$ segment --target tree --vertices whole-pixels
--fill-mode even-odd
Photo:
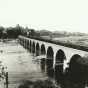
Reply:
[[[3,35],[3,31],[6,29],[4,27],[0,26],[0,37],[1,39]]]

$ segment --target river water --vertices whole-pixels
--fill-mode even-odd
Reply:
[[[18,88],[18,87],[22,81],[32,79],[30,80],[35,80],[42,79],[42,80],[47,78],[47,77],[43,72],[42,74],[41,69],[39,63],[38,63],[34,61],[34,57],[26,50],[19,44],[14,40],[13,41],[5,42],[7,43],[0,42],[0,59],[1,63],[0,64],[4,66],[5,67],[7,72],[8,72],[8,76],[9,86],[8,88]]]

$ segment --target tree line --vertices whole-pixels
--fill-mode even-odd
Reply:
[[[0,39],[8,39],[6,38],[14,39],[18,38],[19,34],[20,35],[28,36],[29,38],[29,34],[32,36],[38,36],[36,35],[40,36],[39,35],[37,32],[36,33],[34,29],[30,29],[27,27],[25,28],[21,26],[19,24],[14,27],[8,27],[6,28],[2,26],[0,26]]]
[[[81,36],[88,35],[88,34],[76,32],[70,33],[71,32],[61,31],[56,31],[52,32],[44,29],[39,31],[36,30],[31,28],[25,27],[25,28],[21,26],[18,24],[14,27],[10,27],[6,28],[2,26],[0,26],[0,39],[4,39],[9,38],[11,39],[16,38],[14,39],[18,38],[19,35],[22,35],[28,37],[41,37],[47,39],[58,37],[62,37],[75,36]]]

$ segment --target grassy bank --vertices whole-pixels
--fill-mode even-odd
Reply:
[[[42,80],[32,81],[28,80],[24,81],[20,84],[18,88],[58,88],[60,87],[56,87],[55,84],[51,81],[47,79],[48,80]]]

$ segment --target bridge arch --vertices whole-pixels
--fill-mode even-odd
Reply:
[[[54,71],[53,66],[54,53],[54,52],[52,47],[50,45],[47,50],[47,54],[46,58],[47,56],[46,63],[46,67],[47,75],[52,78],[53,78],[54,74],[53,76]]]
[[[35,42],[33,40],[32,48],[32,52],[34,55],[35,51]]]
[[[26,46],[26,40],[24,38],[24,49]]]
[[[46,54],[45,45],[43,43],[41,46],[41,55],[45,55]]]
[[[31,52],[32,43],[30,39],[29,50]]]
[[[55,61],[56,59],[55,64],[55,80],[58,82],[63,80],[63,71],[64,61],[66,58],[65,54],[63,50],[59,49],[56,54]]]
[[[38,42],[36,45],[36,56],[39,56],[40,54],[40,47]]]
[[[25,47],[27,50],[27,39],[25,39]]]
[[[40,64],[42,72],[45,72],[46,62],[46,58],[44,57],[41,58],[41,63]],[[41,55],[46,55],[46,51],[45,46],[43,43],[41,46]]]
[[[71,81],[75,81],[78,82],[83,80],[85,75],[84,70],[85,69],[83,63],[85,62],[82,62],[82,58],[83,59],[79,54],[76,54],[72,56],[70,61],[68,70],[69,78]]]
[[[27,49],[29,49],[29,40],[27,40]]]
[[[50,45],[47,50],[47,59],[53,59],[54,57],[54,52],[52,47]]]

